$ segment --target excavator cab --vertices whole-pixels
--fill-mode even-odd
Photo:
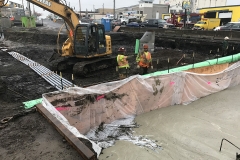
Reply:
[[[90,57],[98,57],[98,55],[102,55],[102,54],[106,53],[106,43],[105,30],[103,25],[101,24],[97,24],[91,23],[89,24],[81,24],[77,25],[74,36],[74,54],[77,56],[83,56],[87,58]]]

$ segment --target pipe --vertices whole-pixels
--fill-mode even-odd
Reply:
[[[194,68],[198,68],[202,67],[209,66],[213,65],[218,64],[230,63],[235,62],[240,60],[240,53],[237,54],[228,56],[216,59],[210,60],[205,61],[197,63],[194,64]],[[187,70],[192,69],[193,65],[191,64],[188,65],[175,68],[169,70],[169,73],[173,73]],[[152,76],[157,76],[165,74],[168,74],[168,70],[163,70],[165,71],[159,71],[152,73],[144,75],[142,76],[146,78]]]

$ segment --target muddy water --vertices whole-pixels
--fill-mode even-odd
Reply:
[[[219,152],[220,143],[222,138],[225,138],[234,143],[235,145],[240,146],[239,138],[240,138],[239,132],[240,128],[240,111],[238,95],[240,92],[240,86],[237,86],[201,99],[194,102],[186,106],[180,105],[163,108],[140,115],[135,119],[137,123],[141,125],[141,127],[134,130],[136,135],[144,135],[150,139],[157,140],[157,143],[163,148],[155,151],[140,147],[133,144],[131,142],[119,141],[114,146],[104,150],[99,159],[118,160],[135,160],[160,160],[184,160],[188,159],[193,160],[230,160],[236,158],[236,152],[240,151],[225,141],[223,144],[222,152]]]

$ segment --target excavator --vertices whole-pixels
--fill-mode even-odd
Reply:
[[[61,71],[72,68],[75,75],[82,76],[86,76],[98,70],[110,67],[116,65],[116,57],[112,56],[111,36],[105,34],[105,30],[104,25],[100,24],[91,23],[87,24],[80,24],[79,19],[76,13],[66,4],[62,3],[67,1],[53,0],[26,0],[31,3],[40,7],[62,18],[64,21],[68,34],[68,38],[63,44],[61,49],[55,49],[54,55],[50,59],[49,63],[51,71]],[[0,0],[0,7],[6,5],[6,0]]]

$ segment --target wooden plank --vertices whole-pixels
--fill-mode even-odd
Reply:
[[[97,158],[96,154],[92,151],[83,143],[71,132],[59,121],[44,107],[43,108],[42,104],[38,104],[36,108],[37,108],[37,111],[43,115],[53,126],[69,143],[74,147],[84,160],[96,160]]]
[[[119,30],[121,26],[115,26],[115,29],[114,27],[113,32],[118,32],[118,30]]]

